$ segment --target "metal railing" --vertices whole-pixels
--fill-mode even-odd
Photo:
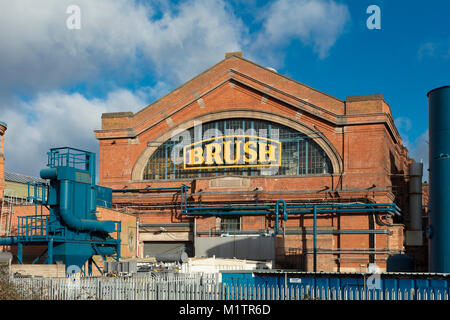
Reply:
[[[71,167],[87,171],[89,170],[90,158],[93,155],[89,152],[69,147],[64,147],[60,148],[56,148],[50,149],[50,152],[48,152],[48,162],[47,167],[53,168],[63,166]]]
[[[445,300],[449,300],[449,288],[389,289],[371,289],[355,287],[336,288],[332,287],[315,287],[307,285],[286,286],[274,285],[230,285],[219,282],[217,274],[201,275],[191,275],[179,274],[171,277],[165,276],[126,278],[82,278],[78,279],[66,278],[12,278],[11,281],[25,297],[31,293],[34,299],[55,300],[312,300]]]
[[[26,216],[18,217],[18,236],[26,238],[30,237],[43,236],[47,236],[47,228],[49,219],[49,215],[44,215],[40,216],[36,215],[34,216]]]

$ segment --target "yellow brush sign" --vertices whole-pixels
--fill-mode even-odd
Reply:
[[[212,138],[193,143],[184,147],[184,169],[232,168],[237,167],[265,167],[280,166],[281,162],[281,142],[275,140],[262,137],[242,135],[234,135],[232,136],[224,136]]]

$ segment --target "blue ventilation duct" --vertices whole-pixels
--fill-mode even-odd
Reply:
[[[92,270],[92,255],[101,255],[105,260],[107,255],[116,255],[116,259],[120,260],[120,236],[121,226],[119,221],[99,221],[96,216],[97,198],[97,187],[95,183],[95,154],[81,150],[66,147],[51,149],[48,155],[48,167],[40,172],[41,178],[49,180],[49,184],[35,183],[29,184],[29,197],[35,204],[35,216],[18,217],[18,235],[13,237],[0,238],[0,245],[18,245],[18,262],[23,263],[23,246],[32,245],[46,245],[47,248],[43,254],[35,259],[36,262],[47,256],[44,262],[50,264],[60,261],[65,264],[67,268],[74,265],[81,269],[89,261],[89,270]],[[43,215],[43,206],[48,207],[49,215]]]

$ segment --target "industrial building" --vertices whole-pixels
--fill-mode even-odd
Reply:
[[[47,168],[40,171],[41,178],[34,179],[20,174],[5,174],[4,169],[5,156],[3,151],[0,158],[0,200],[1,204],[0,219],[0,251],[12,252],[14,256],[13,262],[20,272],[50,275],[60,274],[62,270],[93,275],[93,264],[97,269],[97,273],[102,273],[103,264],[109,257],[113,257],[118,261],[123,257],[135,257],[135,249],[136,217],[112,210],[108,202],[111,198],[111,190],[96,185],[95,153],[66,147],[49,149]],[[0,130],[2,138],[2,152],[7,124],[1,121]]]
[[[427,220],[422,203],[422,164],[411,159],[393,120],[391,109],[382,94],[350,96],[342,100],[277,73],[274,69],[262,66],[245,59],[240,52],[226,54],[223,60],[173,91],[136,113],[124,112],[102,114],[102,128],[94,132],[100,146],[99,185],[112,188],[112,208],[136,216],[139,226],[136,231],[138,257],[151,257],[161,253],[186,251],[189,256],[249,259],[274,262],[274,268],[288,268],[306,271],[347,272],[365,272],[370,264],[375,264],[380,271],[395,270],[409,251],[415,260],[414,271],[426,271],[427,250],[423,227]]]

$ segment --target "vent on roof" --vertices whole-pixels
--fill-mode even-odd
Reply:
[[[270,67],[266,67],[266,69],[270,70],[276,73],[278,73],[276,69]]]

